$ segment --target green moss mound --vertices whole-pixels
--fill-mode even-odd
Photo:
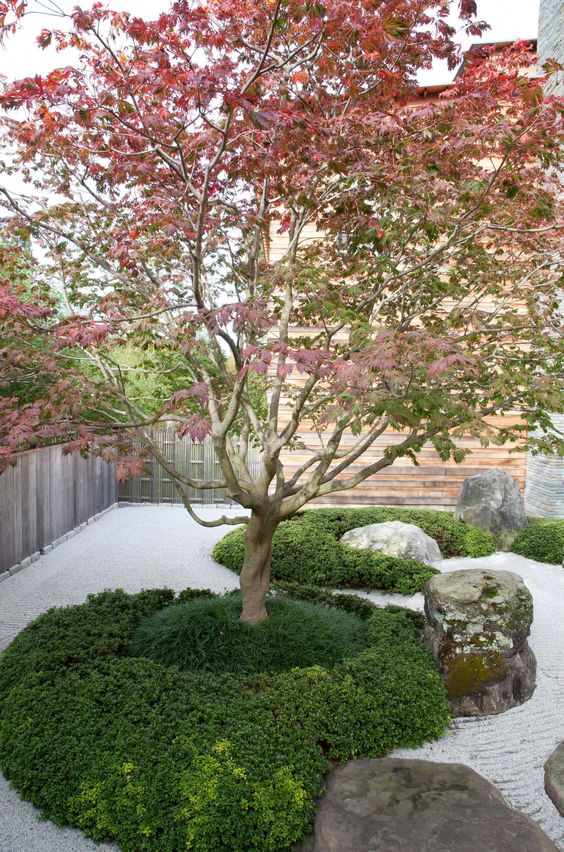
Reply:
[[[277,672],[246,674],[182,671],[145,659],[128,657],[125,653],[141,620],[203,594],[189,590],[175,598],[170,590],[153,590],[132,596],[117,590],[92,597],[81,606],[49,611],[23,630],[0,658],[0,767],[21,793],[57,823],[76,825],[95,840],[114,840],[123,852],[150,852],[266,850],[281,852],[309,833],[323,776],[337,760],[380,756],[398,746],[415,746],[443,735],[450,714],[441,680],[421,640],[422,616],[397,608],[381,610],[358,598],[295,585],[276,588],[276,600],[287,596],[326,607],[329,616],[348,611],[363,621],[366,648],[330,668],[319,665]]]
[[[513,543],[511,549],[516,553],[536,561],[552,564],[561,564],[564,557],[564,520],[556,519],[538,519],[530,518],[525,528],[518,534]]]
[[[347,657],[353,657],[367,646],[366,623],[356,615],[317,604],[278,596],[268,602],[269,619],[253,627],[240,621],[241,599],[238,594],[214,598],[204,597],[171,606],[141,620],[129,642],[128,653],[134,656],[145,657],[166,666],[178,666],[181,670],[247,673],[272,672],[317,665],[330,667]]]
[[[280,524],[274,535],[272,557],[272,577],[278,580],[338,587],[363,588],[376,588],[407,595],[422,591],[426,583],[437,571],[430,566],[419,561],[388,556],[367,550],[356,550],[340,543],[340,539],[345,532],[357,527],[394,520],[415,524],[437,541],[444,557],[465,556],[477,557],[489,555],[495,551],[495,542],[490,533],[480,530],[468,523],[456,520],[452,514],[443,511],[413,510],[377,507],[356,509],[309,509]],[[230,532],[215,545],[213,555],[216,560],[240,574],[243,565],[245,528],[241,527]]]

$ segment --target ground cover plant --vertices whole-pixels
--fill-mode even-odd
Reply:
[[[529,518],[526,526],[513,541],[512,550],[516,553],[536,561],[554,564],[562,564],[564,557],[564,519],[547,519]]]
[[[268,850],[280,852],[309,832],[324,774],[337,760],[382,755],[395,746],[414,746],[442,735],[450,715],[441,680],[421,640],[422,616],[397,608],[381,610],[360,598],[294,585],[290,589],[277,586],[275,599],[284,609],[288,594],[307,608],[323,606],[329,615],[347,616],[362,627],[365,645],[336,663],[248,674],[186,670],[126,654],[139,623],[179,607],[235,601],[189,590],[176,598],[170,590],[153,590],[134,595],[118,591],[91,596],[84,605],[49,611],[22,631],[0,658],[0,767],[21,792],[54,821],[78,826],[95,839],[114,839],[124,852],[194,850]]]
[[[491,534],[465,522],[456,520],[451,513],[444,511],[414,510],[386,507],[309,509],[280,524],[274,534],[272,546],[271,569],[273,578],[283,580],[340,587],[370,587],[403,594],[411,594],[422,591],[428,581],[437,571],[431,566],[415,560],[383,555],[366,550],[357,550],[341,544],[339,540],[345,532],[356,527],[393,520],[415,524],[436,540],[444,557],[465,556],[477,557],[489,555],[495,551],[495,543]],[[245,545],[245,528],[239,528],[229,533],[214,546],[213,556],[218,561],[240,574],[244,563]]]

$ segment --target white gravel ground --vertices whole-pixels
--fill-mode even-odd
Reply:
[[[238,577],[210,559],[212,546],[225,532],[226,527],[209,529],[197,526],[180,507],[141,506],[114,511],[0,585],[0,650],[31,620],[50,607],[82,602],[88,593],[119,587],[132,592],[148,587],[167,586],[178,590],[190,586],[222,591],[238,587]],[[564,821],[543,791],[543,763],[564,736],[564,569],[539,563],[511,554],[498,554],[481,560],[462,559],[446,560],[437,565],[443,571],[482,566],[515,571],[521,575],[534,597],[535,617],[530,642],[538,661],[537,691],[528,702],[501,715],[482,719],[455,720],[443,740],[416,750],[400,749],[394,755],[467,764],[494,783],[501,791],[510,805],[532,817],[564,852]],[[74,829],[61,829],[49,822],[39,822],[37,809],[22,800],[0,774],[0,852],[85,852],[117,849],[110,844],[96,845]],[[415,609],[422,608],[422,596],[368,595],[373,601],[401,603]],[[216,517],[225,510],[206,509],[201,513],[208,518]]]

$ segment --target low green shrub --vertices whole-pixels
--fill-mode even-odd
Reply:
[[[140,620],[194,598],[193,592],[175,597],[164,589],[129,596],[120,591],[91,597],[85,605],[47,612],[24,630],[0,657],[0,767],[20,791],[56,823],[77,825],[95,840],[114,840],[123,852],[192,850],[196,852],[254,850],[282,852],[309,832],[323,777],[334,761],[382,755],[398,746],[416,746],[443,733],[450,715],[441,680],[420,638],[421,617],[398,608],[382,610],[354,596],[340,595],[335,601],[325,590],[277,585],[276,600],[295,598],[323,605],[334,616],[345,606],[363,621],[366,648],[336,664],[254,674],[198,672],[167,668],[153,661],[124,655]]]
[[[86,603],[78,606],[51,609],[39,617],[16,636],[10,645],[9,651],[0,656],[0,699],[23,675],[49,672],[54,674],[72,667],[97,663],[124,653],[133,629],[141,617],[151,615],[174,601],[175,595],[171,589],[146,590],[134,596],[119,590],[88,596]]]
[[[148,658],[167,666],[176,665],[182,670],[248,673],[270,672],[317,665],[331,667],[339,660],[356,655],[366,646],[366,627],[356,615],[315,603],[293,600],[284,596],[271,598],[268,605],[269,619],[255,626],[240,621],[241,601],[239,594],[220,597],[204,597],[167,607],[153,615],[142,619],[134,632],[128,647],[128,654]]]
[[[366,507],[356,508],[338,507],[336,508],[308,509],[297,514],[291,521],[311,523],[317,526],[323,525],[331,529],[335,537],[339,539],[348,530],[365,525],[395,520],[417,525],[428,535],[436,540],[444,558],[464,556],[473,557],[480,557],[489,555],[495,551],[495,540],[489,532],[480,529],[467,522],[458,520],[448,511],[386,507]]]
[[[516,553],[536,561],[554,564],[561,564],[564,556],[564,519],[542,519],[530,518],[525,528],[518,534],[513,543],[511,549]]]
[[[342,587],[370,587],[408,595],[422,590],[436,570],[430,566],[415,560],[388,556],[370,551],[354,549],[340,543],[340,539],[345,532],[356,527],[393,520],[416,524],[437,541],[444,557],[461,556],[484,556],[494,552],[495,544],[492,535],[456,518],[447,512],[376,507],[366,508],[309,509],[280,524],[274,535],[272,554],[272,577],[277,580]],[[243,565],[245,528],[241,527],[230,532],[215,545],[213,555],[216,560],[240,574]]]

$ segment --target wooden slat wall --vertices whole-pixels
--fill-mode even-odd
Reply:
[[[64,454],[62,445],[55,445],[22,453],[18,456],[16,464],[0,475],[0,574],[113,504],[117,498],[115,467],[97,458],[84,459],[77,454]]]
[[[460,441],[461,446],[473,450],[461,465],[442,461],[432,446],[424,448],[419,457],[419,465],[415,466],[409,459],[399,458],[392,465],[353,489],[327,496],[319,501],[326,504],[355,505],[373,504],[450,509],[455,505],[464,479],[494,467],[502,468],[517,480],[523,493],[525,484],[526,456],[521,452],[510,452],[508,447],[482,447],[478,439],[467,437]],[[362,463],[353,466],[347,471],[349,475],[381,457],[386,446],[400,441],[402,436],[391,430],[384,434],[362,458]],[[269,260],[275,264],[283,255],[288,242],[287,234],[277,234],[276,223],[270,225]],[[311,455],[305,451],[285,452],[282,459],[287,478]],[[308,447],[319,447],[318,438],[312,431],[304,427],[299,436]],[[306,245],[322,236],[312,225],[304,230],[302,243]],[[491,419],[491,423],[498,426],[506,426],[517,421],[515,414]],[[301,335],[314,334],[316,329],[293,328],[292,333]],[[289,408],[286,404],[281,410],[281,426],[289,419]],[[343,447],[355,443],[355,438],[348,434],[343,441]],[[297,378],[295,383],[297,388],[303,380]]]
[[[222,479],[221,469],[210,438],[201,443],[192,441],[188,436],[180,439],[173,428],[156,428],[150,431],[152,440],[156,442],[169,461],[173,462],[176,468],[191,479],[202,482]],[[119,484],[119,501],[138,503],[155,503],[180,504],[181,500],[170,477],[154,459],[150,458],[147,462],[148,470],[145,475],[131,478]],[[202,489],[186,488],[190,501],[202,505],[232,505],[225,489]],[[259,456],[258,450],[250,447],[248,459],[249,470],[254,477],[258,474]]]

